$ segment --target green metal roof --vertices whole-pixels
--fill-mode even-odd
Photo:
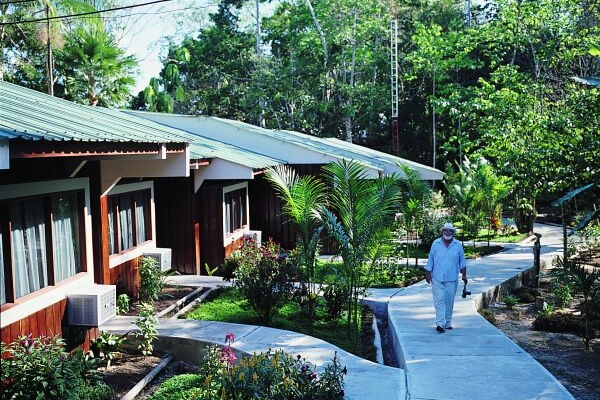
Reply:
[[[202,137],[195,136],[195,140],[190,145],[190,155],[191,159],[213,158],[217,158],[241,165],[249,167],[253,169],[262,169],[268,167],[286,163],[285,161],[253,152],[228,144],[218,141]]]
[[[328,143],[324,139],[294,131],[268,129],[255,126],[247,123],[216,117],[206,117],[237,128],[246,131],[257,134],[273,137],[285,142],[292,143],[298,146],[306,148],[314,151],[343,159],[352,160],[367,167],[379,170],[383,169],[382,163],[374,159],[368,159],[364,157],[357,157],[358,154],[350,150],[339,148]]]
[[[178,130],[114,110],[78,104],[6,82],[0,81],[0,138],[20,138],[28,140],[71,141],[103,142],[178,143],[188,143],[192,140],[190,136]]]

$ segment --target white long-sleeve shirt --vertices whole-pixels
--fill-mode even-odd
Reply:
[[[443,282],[453,281],[457,280],[461,269],[466,268],[466,261],[462,244],[459,240],[453,239],[448,247],[446,247],[441,237],[433,241],[430,251],[427,264],[425,268],[426,270],[431,272],[432,278],[438,281]]]

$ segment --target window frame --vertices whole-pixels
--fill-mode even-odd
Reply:
[[[0,306],[2,313],[2,327],[19,317],[18,310],[24,308],[36,311],[63,298],[71,287],[80,285],[84,282],[93,282],[93,261],[90,202],[89,178],[74,178],[68,179],[5,185],[0,186],[0,210],[0,229],[2,233],[2,249],[6,302]],[[47,266],[48,282],[45,286],[16,298],[15,281],[15,274],[12,263],[12,237],[9,210],[8,204],[24,201],[41,197],[44,207],[43,215],[44,225],[44,233],[47,243],[52,244],[46,247],[45,255]],[[57,282],[58,273],[54,268],[52,213],[52,199],[65,193],[76,193],[77,205],[79,246],[78,259],[80,267],[80,271]]]
[[[146,190],[150,190],[149,201],[149,213],[146,214],[146,219],[150,221],[147,224],[147,229],[151,236],[145,241],[118,253],[108,254],[109,260],[109,268],[114,268],[126,262],[136,258],[142,255],[147,251],[155,247],[156,230],[155,225],[156,218],[155,215],[154,190],[153,180],[141,182],[117,185],[106,194],[107,198],[107,208],[109,205],[109,197]],[[108,242],[109,240],[108,226],[106,230],[107,237],[102,239]],[[108,214],[105,221],[109,224]]]
[[[222,200],[223,214],[223,227],[224,243],[242,237],[244,233],[248,231],[249,225],[249,209],[248,186],[247,182],[241,183],[229,186],[223,187],[223,196]],[[234,217],[236,205],[231,201],[229,206],[227,202],[229,197],[231,199],[236,193],[238,194],[235,198],[244,200],[241,204],[241,220],[238,227],[235,226],[235,221]]]

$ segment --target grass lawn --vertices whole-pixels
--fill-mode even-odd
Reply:
[[[212,298],[201,304],[186,315],[186,319],[206,320],[257,325],[261,325],[259,317],[251,308],[245,298],[240,291],[234,288],[224,288],[218,290],[217,294]],[[339,320],[337,324],[327,321],[323,312],[318,309],[312,335],[337,346],[355,355],[375,361],[375,351],[370,334],[370,340],[361,340],[356,344],[346,336],[346,327]],[[310,334],[306,321],[307,319],[297,304],[292,301],[281,308],[274,318],[270,326],[274,328],[289,330],[305,334]],[[370,319],[367,325],[370,329]]]

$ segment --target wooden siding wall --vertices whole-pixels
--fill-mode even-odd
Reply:
[[[156,219],[156,243],[158,247],[172,248],[172,268],[184,274],[200,274],[200,261],[197,257],[198,243],[196,243],[195,223],[197,219],[195,209],[193,178],[163,178],[154,180],[154,184]]]
[[[80,327],[68,326],[66,320],[66,315],[67,300],[65,299],[56,303],[7,326],[1,330],[1,341],[6,344],[16,340],[20,334],[29,335],[33,337],[37,337],[41,335],[48,336],[60,335],[67,342],[67,351],[77,347],[82,347],[84,352],[89,351],[91,340],[98,338],[98,327]]]
[[[139,271],[139,259],[134,259],[110,269],[110,284],[116,285],[117,296],[124,293],[128,295],[128,296],[136,301],[139,297],[140,280]]]
[[[249,185],[250,213],[250,226],[252,230],[261,230],[263,243],[271,238],[285,249],[291,249],[295,247],[295,240],[291,225],[284,223],[284,217],[282,215],[282,203],[269,182],[261,175],[256,177]]]
[[[219,186],[201,186],[197,198],[200,221],[200,248],[202,272],[206,263],[211,269],[222,264],[225,258],[225,253],[223,239],[223,209],[222,205],[223,197],[223,188]]]

